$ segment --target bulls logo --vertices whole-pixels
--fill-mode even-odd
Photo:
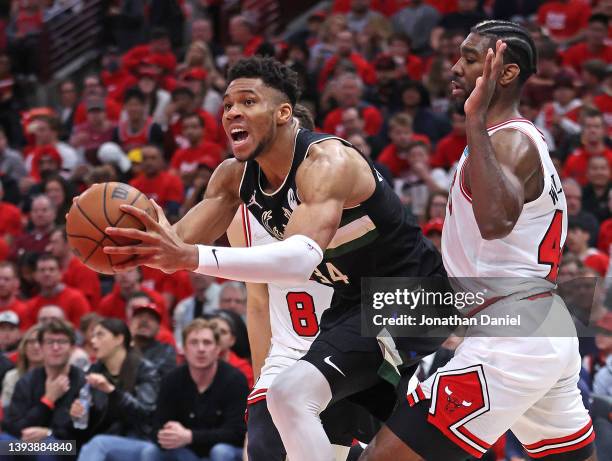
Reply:
[[[446,412],[453,412],[458,409],[463,408],[468,408],[472,406],[473,402],[462,400],[454,396],[453,395],[453,391],[446,385],[444,391],[447,397],[447,402],[445,408]]]

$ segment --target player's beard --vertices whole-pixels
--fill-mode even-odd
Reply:
[[[245,162],[254,160],[260,155],[268,149],[272,142],[274,135],[273,131],[274,130],[270,129],[267,134],[265,138],[261,140],[251,154],[247,158],[243,160],[238,160],[241,162]]]

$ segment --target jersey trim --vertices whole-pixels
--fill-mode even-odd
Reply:
[[[244,162],[244,166],[243,171],[239,185],[238,193],[238,197],[241,197],[241,194],[243,182],[246,174],[248,164],[248,160],[247,162]]]
[[[268,197],[273,197],[283,189],[292,171],[294,166],[296,145],[297,145],[297,138],[300,130],[299,128],[296,132],[294,140],[294,145],[292,153],[291,167],[284,179],[282,183],[274,192],[270,193],[266,193],[261,186],[261,169],[258,165],[258,170],[257,185],[259,189],[262,194]]]
[[[576,450],[594,441],[595,435],[592,425],[592,423],[589,419],[589,423],[577,432],[568,436],[552,439],[546,439],[533,444],[523,446],[531,458],[541,458],[547,456]]]
[[[242,224],[246,247],[252,247],[252,234],[250,224],[249,212],[245,205],[241,203],[241,208]]]

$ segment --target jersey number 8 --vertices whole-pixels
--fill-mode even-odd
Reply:
[[[313,337],[317,335],[319,331],[318,321],[316,315],[313,297],[308,292],[289,292],[286,297],[293,328],[298,335],[305,337]]]

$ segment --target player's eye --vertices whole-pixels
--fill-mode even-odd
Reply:
[[[231,104],[227,103],[225,104],[224,105],[224,111],[226,111],[226,112],[230,110],[232,106]]]
[[[245,100],[245,104],[246,106],[250,106],[254,104],[255,102],[254,100],[249,98]]]

